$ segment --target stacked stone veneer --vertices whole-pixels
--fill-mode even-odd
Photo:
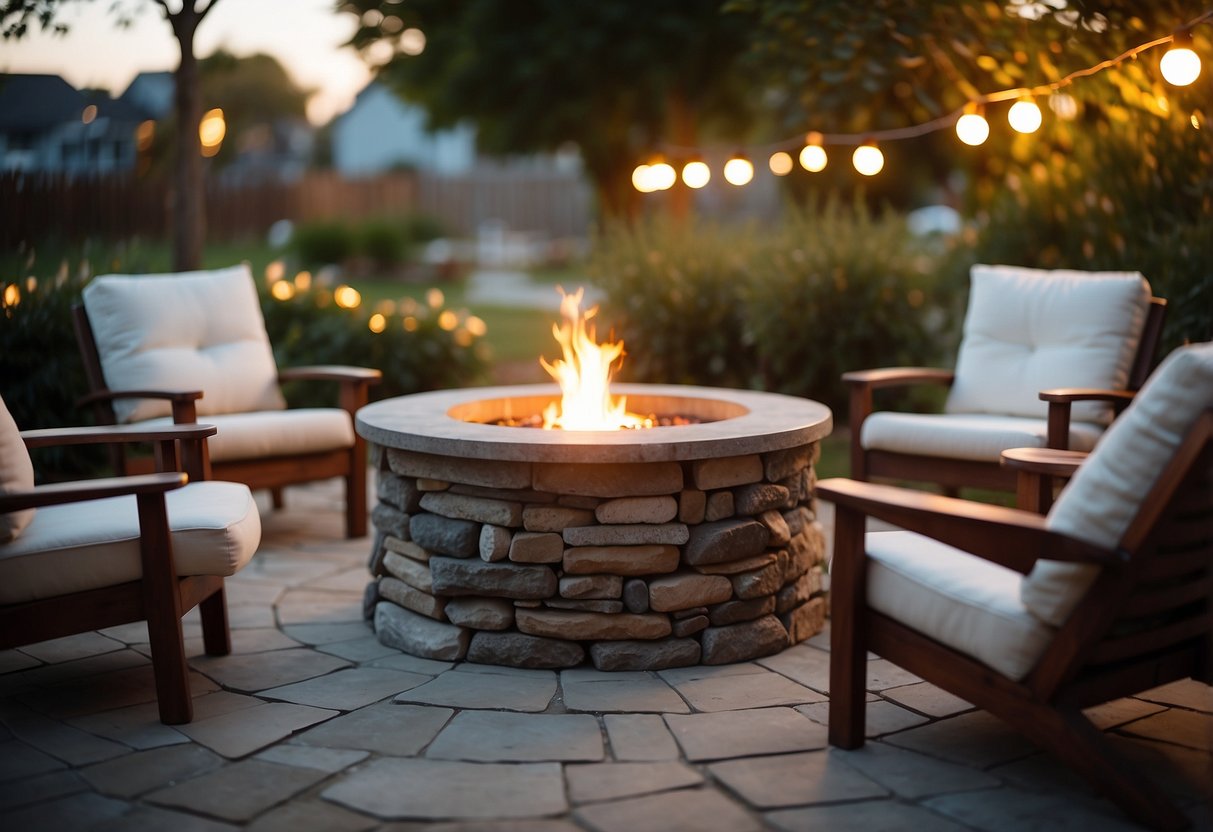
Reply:
[[[588,659],[600,670],[635,670],[736,662],[771,654],[821,631],[826,610],[822,581],[824,538],[815,517],[812,494],[816,443],[768,453],[677,462],[609,463],[553,463],[463,459],[374,446],[372,455],[380,469],[366,610],[382,643],[422,657],[530,667],[572,667]]]

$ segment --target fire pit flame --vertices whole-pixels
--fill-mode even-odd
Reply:
[[[567,294],[561,288],[563,324],[553,324],[552,333],[562,349],[563,357],[550,363],[541,357],[540,364],[558,383],[562,392],[561,401],[551,402],[543,411],[543,428],[582,431],[652,427],[652,419],[626,411],[626,397],[610,395],[610,379],[621,362],[624,349],[623,341],[596,343],[596,329],[588,323],[598,312],[597,305],[584,312],[580,309],[585,289],[579,288],[574,294]]]

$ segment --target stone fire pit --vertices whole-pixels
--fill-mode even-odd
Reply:
[[[822,573],[825,543],[814,513],[813,490],[817,442],[831,430],[831,412],[815,401],[758,392],[680,386],[616,385],[634,412],[688,416],[701,423],[639,430],[583,432],[506,427],[487,423],[530,416],[560,394],[554,385],[437,391],[373,403],[357,412],[357,432],[369,442],[379,475],[366,610],[382,643],[425,658],[560,669],[590,660],[599,670],[636,670],[743,661],[779,651],[820,631],[825,613]]]

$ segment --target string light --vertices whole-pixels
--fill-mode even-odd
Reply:
[[[664,161],[659,160],[649,166],[647,173],[650,184],[654,190],[667,190],[673,186],[677,180],[677,175],[673,167]]]
[[[1166,81],[1174,86],[1188,86],[1200,76],[1201,60],[1193,48],[1192,29],[1198,25],[1213,22],[1213,8],[1182,25],[1172,34],[1140,44],[1120,54],[1046,84],[1001,90],[974,97],[961,109],[918,124],[860,134],[809,132],[803,139],[797,137],[776,142],[757,152],[769,155],[769,165],[774,175],[787,175],[793,166],[788,151],[800,146],[798,157],[801,167],[810,172],[819,172],[827,166],[826,145],[856,146],[851,162],[861,174],[874,175],[883,168],[884,158],[875,143],[915,138],[953,126],[961,141],[974,147],[988,140],[990,127],[984,116],[985,105],[1012,101],[1007,116],[1011,127],[1021,133],[1034,133],[1043,123],[1043,114],[1035,99],[1044,95],[1054,115],[1063,121],[1078,117],[1078,102],[1062,90],[1078,79],[1089,77],[1136,58],[1142,53],[1160,46],[1170,45],[1159,64],[1159,70]],[[725,180],[737,187],[752,181],[754,165],[740,152],[726,161],[723,172]],[[707,165],[697,159],[683,167],[683,182],[693,188],[703,187],[712,177]],[[633,173],[633,185],[641,192],[658,190],[651,184],[650,165],[639,165]],[[696,148],[665,145],[666,152],[682,155],[696,152]],[[1199,122],[1193,114],[1192,124],[1199,129]]]

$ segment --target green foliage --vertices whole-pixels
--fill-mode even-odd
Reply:
[[[398,265],[405,260],[407,245],[405,230],[400,223],[385,220],[367,222],[359,231],[359,247],[362,253],[372,261],[376,266],[387,267]]]
[[[340,264],[354,254],[357,245],[354,231],[346,224],[339,222],[317,222],[300,225],[294,232],[292,244],[302,263],[309,268],[330,264]]]
[[[839,375],[847,370],[881,366],[938,362],[954,348],[950,326],[958,306],[958,269],[944,252],[933,251],[909,234],[900,216],[872,214],[859,199],[848,205],[834,199],[787,211],[785,221],[774,227],[675,226],[662,222],[634,228],[615,228],[598,241],[590,262],[591,277],[608,293],[608,311],[626,345],[629,357],[623,374],[636,380],[762,388],[820,399],[836,409],[846,407]]]

